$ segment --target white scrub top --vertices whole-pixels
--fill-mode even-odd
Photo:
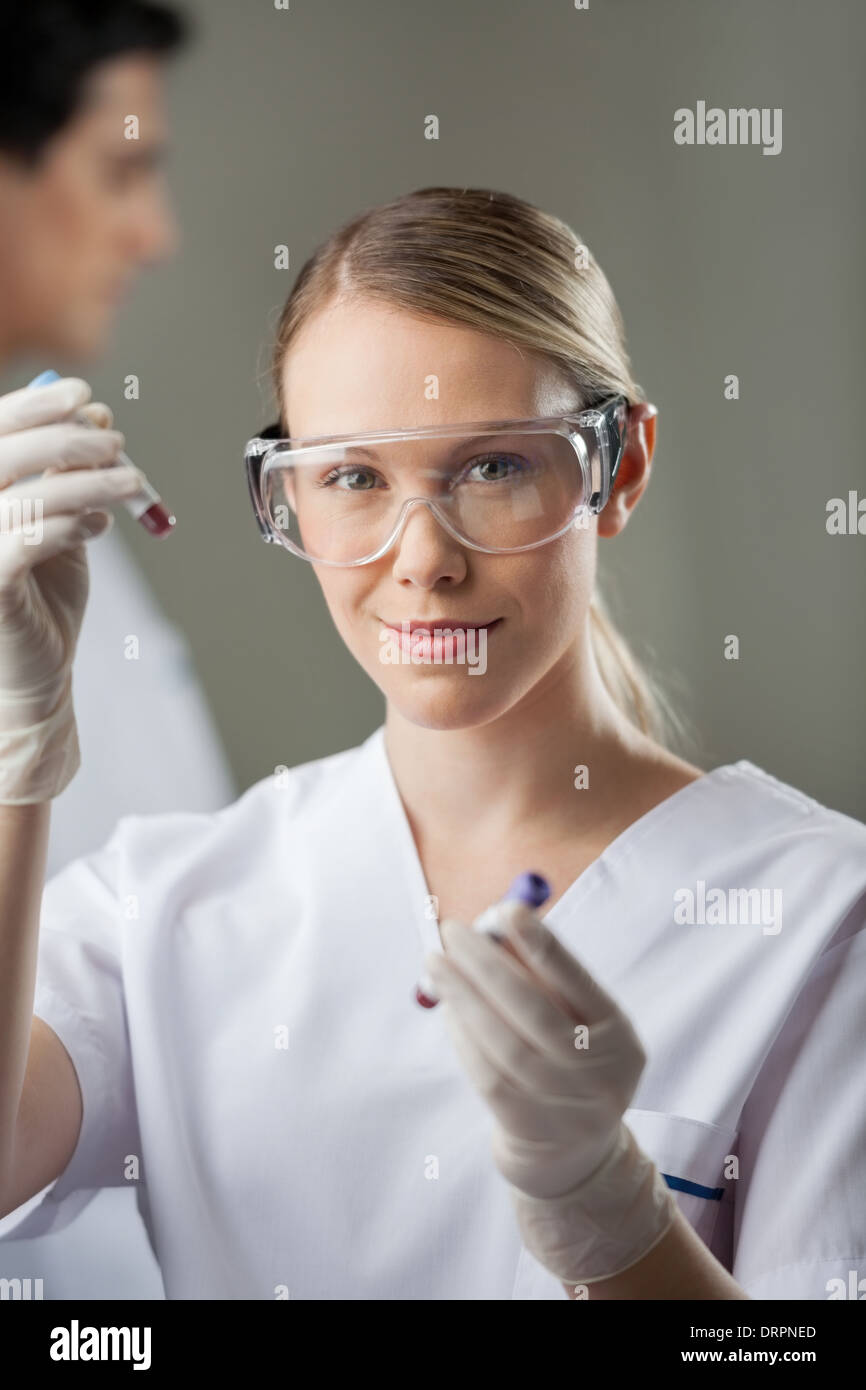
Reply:
[[[237,796],[237,788],[219,735],[193,665],[188,642],[182,630],[166,617],[116,524],[112,530],[86,545],[91,586],[73,667],[73,694],[82,764],[70,783],[52,803],[46,877],[50,877],[71,860],[102,845],[122,815],[159,813],[171,809],[209,811],[225,806]],[[156,547],[177,543],[172,537],[148,542]],[[137,650],[128,642],[131,635],[137,639]]]
[[[441,949],[419,858],[389,765],[381,726],[359,746],[264,779],[220,812],[125,816],[101,850],[68,866],[45,886],[35,1010],[58,1033],[74,1061],[83,1093],[83,1130],[67,1169],[8,1234],[16,1238],[63,1227],[100,1186],[134,1184],[170,1299],[565,1299],[562,1284],[521,1247],[506,1187],[489,1154],[493,1118],[456,1058],[441,1010],[423,1011],[412,998],[427,950]],[[649,1057],[626,1121],[667,1178],[688,1220],[744,1289],[755,1298],[824,1299],[866,1267],[866,931],[866,825],[819,804],[745,760],[715,769],[659,804],[625,830],[567,889],[544,919],[630,1014]]]
[[[178,810],[213,811],[233,801],[238,790],[207,701],[197,678],[187,637],[163,612],[126,539],[136,524],[121,515],[107,533],[87,543],[90,589],[74,664],[73,693],[82,762],[73,780],[52,803],[46,874],[48,879],[71,861],[102,846],[121,816]],[[162,1285],[130,1192],[106,1189],[71,1228],[52,1240],[16,1241],[0,1246],[0,1277],[15,1277],[30,1271],[43,1278],[47,1297],[162,1297]],[[158,562],[163,544],[170,548],[184,541],[145,539],[149,559]],[[114,1264],[117,1251],[122,1251],[121,1279]],[[0,1219],[0,1239],[4,1235],[11,1218]],[[139,640],[136,652],[127,641],[132,634]]]

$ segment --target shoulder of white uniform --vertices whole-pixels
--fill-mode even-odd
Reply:
[[[866,888],[866,824],[854,817],[826,805],[804,791],[789,784],[748,760],[741,760],[716,771],[717,778],[732,785],[737,797],[736,806],[744,817],[744,829],[765,827],[768,842],[778,835],[782,846],[793,836],[803,847],[811,847],[826,869],[827,861],[849,864],[860,869]]]
[[[273,771],[252,784],[233,801],[221,808],[211,811],[181,811],[126,815],[119,823],[117,832],[129,845],[145,851],[182,844],[185,855],[219,841],[241,836],[254,826],[258,828],[296,814],[306,814],[321,801],[337,796],[344,789],[371,741],[372,736],[359,745],[292,766],[275,763]]]

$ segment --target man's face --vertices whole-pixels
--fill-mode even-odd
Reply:
[[[57,357],[87,358],[102,351],[112,326],[113,315],[140,267],[163,259],[176,249],[177,230],[168,206],[160,166],[166,144],[159,60],[142,53],[122,56],[96,65],[85,78],[80,105],[69,124],[47,144],[37,165],[28,171],[0,153],[0,346],[7,352],[38,352]],[[128,138],[132,116],[138,119],[138,138]]]

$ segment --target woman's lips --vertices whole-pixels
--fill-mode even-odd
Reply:
[[[452,660],[459,654],[462,645],[464,653],[471,648],[477,651],[479,642],[486,641],[486,635],[498,628],[503,619],[499,618],[485,624],[464,624],[443,621],[439,622],[423,623],[412,620],[398,627],[382,622],[390,640],[409,656],[414,654],[421,660],[433,661]],[[449,636],[440,635],[447,632]]]

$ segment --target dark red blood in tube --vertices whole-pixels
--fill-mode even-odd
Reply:
[[[169,512],[161,502],[156,502],[137,519],[152,535],[160,537],[168,535],[173,529],[176,523],[176,517]]]

